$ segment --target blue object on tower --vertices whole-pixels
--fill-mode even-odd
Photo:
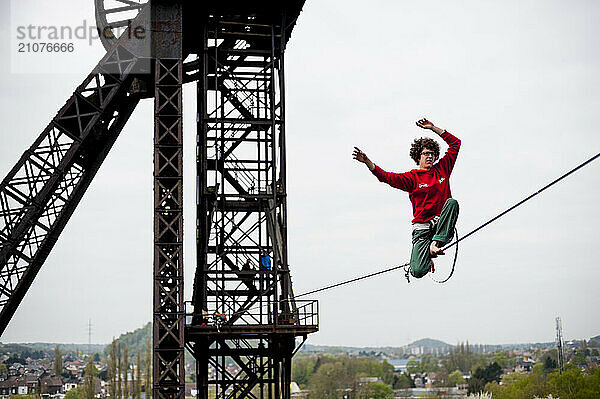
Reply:
[[[269,255],[261,255],[260,260],[261,266],[263,270],[271,270],[272,267],[271,258]]]

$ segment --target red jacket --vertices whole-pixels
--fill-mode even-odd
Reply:
[[[441,213],[442,208],[446,200],[452,197],[449,182],[449,178],[457,158],[461,143],[461,140],[444,130],[441,136],[444,141],[450,146],[444,156],[428,171],[417,169],[404,173],[396,173],[386,172],[376,165],[372,172],[380,181],[388,184],[393,187],[409,192],[409,197],[413,207],[413,223],[423,223],[428,221]]]

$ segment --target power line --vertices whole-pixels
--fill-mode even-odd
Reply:
[[[599,153],[569,171],[537,191],[486,222],[482,224],[457,240],[442,249],[446,250],[456,245],[461,241],[469,237],[478,231],[500,218],[544,191],[562,180],[600,157],[600,153]],[[408,267],[409,263],[408,263],[365,275],[317,289],[301,294],[295,296],[296,298],[305,296],[327,290],[358,281],[403,268]]]

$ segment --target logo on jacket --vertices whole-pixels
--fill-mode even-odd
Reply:
[[[440,185],[444,180],[445,182],[445,178],[443,176],[439,181]]]
[[[419,184],[419,188],[428,187],[428,184],[424,183],[423,184]]]

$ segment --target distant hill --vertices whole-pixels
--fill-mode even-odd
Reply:
[[[63,353],[68,352],[77,352],[89,354],[102,352],[106,346],[105,344],[74,344],[52,343],[45,343],[40,342],[36,343],[11,343],[4,344],[0,343],[0,353],[4,353],[12,351],[16,352],[20,352],[27,348],[28,349],[36,351],[53,352],[57,345]]]
[[[415,355],[417,356],[429,353],[447,353],[452,351],[456,347],[442,341],[429,338],[424,338],[401,347],[354,347],[338,346],[304,345],[301,351],[305,353],[359,356],[369,356],[395,358]],[[539,343],[498,344],[469,344],[471,351],[477,353],[487,353],[499,350],[523,350],[541,348],[551,348],[555,346],[555,342],[543,342]],[[596,344],[600,345],[600,336],[596,336],[588,340]]]
[[[336,346],[326,346],[305,344],[301,350],[303,352],[317,354],[324,353],[338,355],[382,357],[392,357],[392,358],[404,356],[412,353],[439,353],[440,350],[442,353],[450,351],[455,347],[442,341],[426,338],[414,342],[408,345],[400,347],[358,347]],[[414,352],[413,349],[417,350]]]
[[[426,347],[431,348],[451,348],[455,347],[442,341],[428,338],[424,338],[402,347],[359,347],[337,346],[326,346],[305,344],[304,349],[308,351],[314,352],[341,353],[366,352],[376,351],[391,352],[400,351],[404,348]]]
[[[149,322],[144,326],[131,332],[128,332],[119,336],[116,340],[122,344],[127,346],[130,358],[136,358],[138,349],[140,349],[142,356],[145,354],[147,345],[150,341],[151,344],[152,334],[152,324],[153,323]],[[104,355],[108,356],[111,347],[109,343],[104,350]]]
[[[425,347],[440,348],[453,347],[453,345],[448,344],[442,341],[437,340],[428,338],[424,338],[414,342],[408,345],[409,348],[416,347]]]
[[[105,356],[109,354],[110,348],[110,344],[68,344],[46,343],[8,343],[4,344],[0,342],[0,357],[7,357],[13,355],[17,355],[25,358],[30,357],[36,359],[43,358],[45,353],[53,353],[54,349],[58,346],[63,354],[71,353],[88,354],[98,353]],[[127,345],[131,360],[136,357],[138,348],[142,351],[142,357],[145,353],[147,343],[152,341],[152,323],[148,322],[146,325],[133,331],[122,334],[117,338],[122,344]]]

